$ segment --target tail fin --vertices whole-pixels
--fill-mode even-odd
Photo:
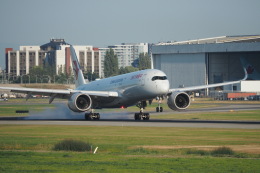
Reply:
[[[80,66],[76,55],[75,50],[72,45],[70,45],[70,49],[72,61],[73,70],[75,83],[76,88],[80,86],[81,85],[85,84],[85,80],[81,69],[80,70]]]
[[[246,71],[248,76],[247,79],[250,80],[260,80],[260,76],[259,72],[257,72],[253,65],[249,63],[247,59],[243,57],[240,58],[243,68],[244,67]]]

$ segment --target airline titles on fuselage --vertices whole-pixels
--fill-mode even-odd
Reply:
[[[123,82],[124,78],[120,78],[118,79],[112,80],[111,79],[110,84],[114,84],[118,83]],[[143,74],[136,74],[138,75],[134,75],[129,79],[132,80],[139,79],[143,77]]]
[[[131,78],[131,80],[138,79],[142,78],[143,74],[136,74],[138,75],[133,75]]]
[[[125,79],[121,78],[119,79],[111,80],[110,83],[111,84],[119,83],[123,81]]]

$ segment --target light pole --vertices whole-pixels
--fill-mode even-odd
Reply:
[[[48,77],[48,83],[51,83],[51,77],[48,75],[44,75]]]
[[[57,79],[59,80],[59,75],[53,75],[54,80],[54,84],[55,84]]]
[[[3,83],[3,77],[4,71],[3,69],[1,75],[2,73],[2,85]]]
[[[38,83],[37,79],[37,75],[35,75],[36,81],[36,85]]]
[[[28,76],[29,80],[29,85],[30,83],[30,75],[26,74],[23,74],[21,77],[21,85],[23,82],[23,76]]]
[[[7,73],[8,77],[7,76],[8,83],[9,85],[11,77],[13,77],[13,81],[14,79],[14,73],[12,72]]]

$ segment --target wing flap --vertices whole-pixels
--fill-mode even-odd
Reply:
[[[87,94],[91,96],[95,96],[106,97],[119,97],[119,96],[118,92],[112,91],[92,91],[76,90],[72,90],[72,93],[78,93]]]
[[[0,87],[0,89],[6,90],[10,90],[12,92],[21,93],[30,94],[28,93],[35,94],[43,95],[58,94],[67,95],[71,93],[70,90],[62,90],[46,89],[30,88],[21,88],[15,87],[17,88],[13,87]]]

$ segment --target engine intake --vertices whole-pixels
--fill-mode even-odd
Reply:
[[[90,96],[85,94],[77,93],[76,93],[72,95],[68,101],[68,106],[72,111],[77,112],[84,112],[90,109],[92,105],[92,100]]]
[[[179,110],[185,110],[190,104],[190,98],[188,94],[184,92],[173,92],[169,97],[167,103],[170,109],[171,107],[171,109],[176,111]]]

